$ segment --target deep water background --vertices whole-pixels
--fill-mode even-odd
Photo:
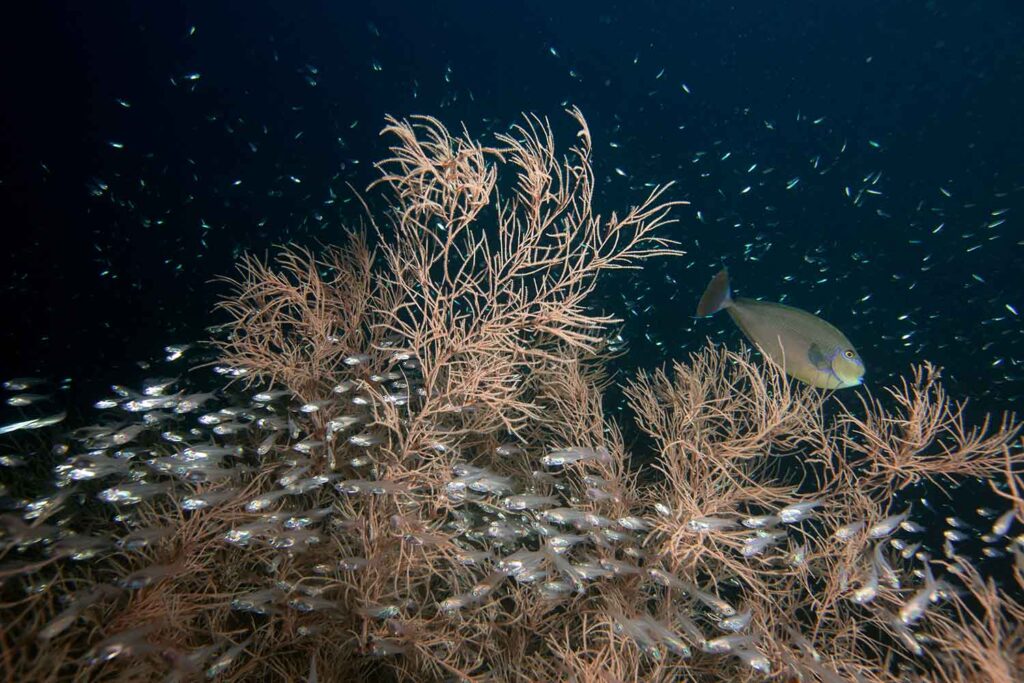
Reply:
[[[599,305],[623,317],[629,367],[654,368],[699,347],[707,336],[736,345],[741,338],[728,320],[693,321],[692,310],[707,280],[722,263],[730,266],[738,294],[783,301],[818,312],[849,334],[869,365],[869,387],[883,386],[925,359],[943,366],[951,394],[972,397],[972,411],[1014,410],[1024,393],[1021,272],[1024,259],[1024,9],[1021,2],[642,2],[550,3],[26,2],[6,10],[0,136],[0,213],[4,234],[0,376],[73,377],[74,401],[89,404],[111,384],[140,376],[134,361],[155,356],[165,344],[203,339],[222,285],[215,283],[244,251],[267,252],[276,244],[334,242],[361,217],[348,185],[362,190],[376,176],[371,164],[387,152],[378,134],[386,115],[430,114],[481,137],[504,129],[524,111],[548,116],[563,146],[575,133],[563,107],[579,105],[593,130],[600,211],[625,210],[658,183],[675,181],[669,197],[691,202],[671,231],[688,254],[633,275],[617,274],[603,282]]]

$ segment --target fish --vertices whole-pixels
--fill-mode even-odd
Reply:
[[[38,394],[22,393],[11,396],[6,399],[6,403],[10,406],[18,407],[22,407],[45,401],[52,397],[49,395],[42,395]]]
[[[889,516],[877,522],[868,529],[868,534],[871,539],[879,539],[889,535],[903,522],[909,518],[910,511],[908,510],[903,513]]]
[[[807,501],[793,504],[783,508],[778,511],[778,516],[781,522],[788,524],[792,524],[797,523],[809,517],[812,510],[823,505],[823,501],[817,500],[813,501]]]
[[[62,411],[53,415],[24,420],[0,426],[0,435],[5,434],[24,429],[38,429],[56,424],[64,420],[66,416],[66,412]]]
[[[9,391],[23,391],[31,387],[37,386],[45,383],[44,379],[32,377],[22,377],[8,380],[3,382],[2,387]]]
[[[779,532],[767,533],[762,536],[756,536],[745,539],[741,554],[745,557],[749,558],[759,555],[772,545],[779,543],[787,537],[786,532]]]
[[[806,311],[781,304],[732,297],[729,276],[726,269],[721,269],[709,283],[701,298],[696,311],[697,317],[707,317],[725,309],[744,334],[763,354],[782,367],[786,374],[808,385],[824,389],[838,389],[855,387],[862,383],[865,372],[865,365],[858,352],[842,332],[826,321]]]

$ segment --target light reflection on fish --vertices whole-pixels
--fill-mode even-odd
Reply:
[[[866,370],[860,356],[845,335],[832,325],[811,313],[782,304],[732,297],[727,269],[722,269],[709,283],[699,303],[696,315],[703,318],[725,309],[748,339],[768,357],[782,367],[787,374],[811,386],[828,389],[837,389],[858,386]]]
[[[38,429],[56,424],[64,420],[66,416],[66,412],[62,411],[53,415],[46,416],[24,420],[1,426],[0,427],[0,435],[5,434],[24,429]]]

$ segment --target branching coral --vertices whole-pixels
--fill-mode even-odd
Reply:
[[[8,679],[186,679],[299,680],[315,671],[319,680],[866,680],[1010,680],[1021,676],[1020,606],[954,554],[937,562],[901,536],[915,531],[908,514],[892,505],[898,490],[921,480],[939,486],[970,477],[1001,478],[996,490],[1014,507],[990,541],[999,544],[1021,510],[1019,425],[1010,417],[972,429],[927,364],[887,396],[847,408],[829,394],[791,384],[777,368],[744,352],[709,346],[669,369],[639,374],[624,389],[644,440],[628,447],[602,399],[610,381],[602,338],[615,319],[587,307],[599,275],[677,252],[664,233],[674,206],[661,187],[628,212],[603,219],[592,210],[591,134],[578,111],[571,111],[580,128],[576,145],[560,158],[548,123],[532,116],[488,146],[450,134],[437,119],[390,120],[385,132],[395,141],[377,184],[387,203],[373,218],[374,249],[360,233],[321,253],[286,246],[273,263],[246,257],[222,307],[232,321],[218,345],[221,373],[241,379],[216,397],[156,390],[114,401],[127,416],[145,414],[145,422],[107,424],[73,434],[76,446],[57,470],[65,493],[40,499],[5,517],[5,560],[25,552],[26,564],[4,566],[2,668]],[[253,397],[231,394],[255,384],[265,389]]]

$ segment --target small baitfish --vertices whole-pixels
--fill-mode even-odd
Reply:
[[[725,309],[748,339],[766,355],[781,366],[787,374],[805,383],[819,388],[834,389],[853,387],[861,383],[865,368],[859,355],[845,335],[829,323],[806,311],[780,304],[732,297],[727,269],[722,269],[709,283],[699,303],[696,315],[703,318]]]

